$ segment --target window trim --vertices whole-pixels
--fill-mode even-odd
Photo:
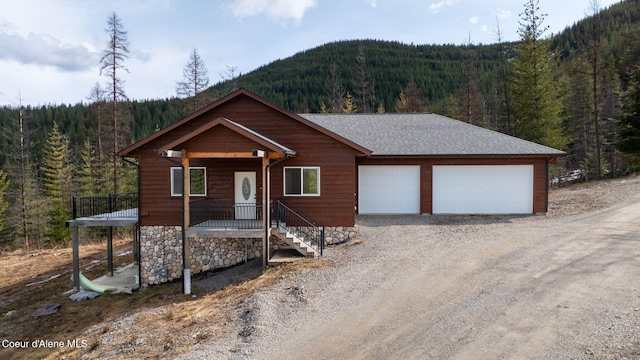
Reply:
[[[284,196],[292,196],[315,197],[319,197],[321,194],[321,171],[319,166],[290,166],[286,167],[283,167],[283,192]],[[300,184],[301,190],[300,188],[301,194],[293,194],[287,193],[286,172],[287,169],[300,169]],[[317,193],[309,194],[304,193],[304,169],[312,169],[317,170]]]
[[[196,194],[192,193],[192,188],[190,185],[190,191],[189,196],[207,196],[207,171],[206,167],[197,166],[199,167],[189,167],[189,180],[190,182],[191,170],[195,170],[200,169],[204,170],[204,179],[203,177],[204,185],[204,193],[200,194]],[[182,193],[175,193],[175,187],[174,178],[175,180],[174,171],[178,170],[182,171],[182,167],[171,167],[170,174],[171,187],[170,191],[172,197],[177,197],[182,196]]]

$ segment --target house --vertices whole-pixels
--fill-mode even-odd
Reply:
[[[140,281],[142,285],[157,284],[194,273],[233,265],[254,257],[263,257],[265,264],[275,248],[287,244],[308,255],[316,255],[327,244],[342,242],[355,236],[356,214],[530,214],[547,212],[548,164],[564,154],[560,151],[441,116],[428,114],[294,114],[244,89],[240,89],[179,121],[120,151],[119,156],[129,161],[135,160],[139,168],[138,210]]]

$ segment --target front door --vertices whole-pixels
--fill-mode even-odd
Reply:
[[[235,219],[256,219],[256,172],[234,172],[235,204]]]

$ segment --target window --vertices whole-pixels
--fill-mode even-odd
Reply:
[[[189,196],[206,196],[206,167],[189,167],[189,177],[190,186]],[[171,167],[171,196],[181,196],[183,191],[183,173],[181,167]]]
[[[320,196],[320,167],[284,167],[284,179],[285,195]]]

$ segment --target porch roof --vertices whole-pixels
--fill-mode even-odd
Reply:
[[[255,131],[235,122],[223,117],[219,117],[214,120],[209,122],[193,131],[162,146],[156,152],[161,155],[163,151],[172,149],[192,139],[217,126],[223,126],[261,145],[277,154],[281,157],[286,155],[295,156],[297,152]]]

